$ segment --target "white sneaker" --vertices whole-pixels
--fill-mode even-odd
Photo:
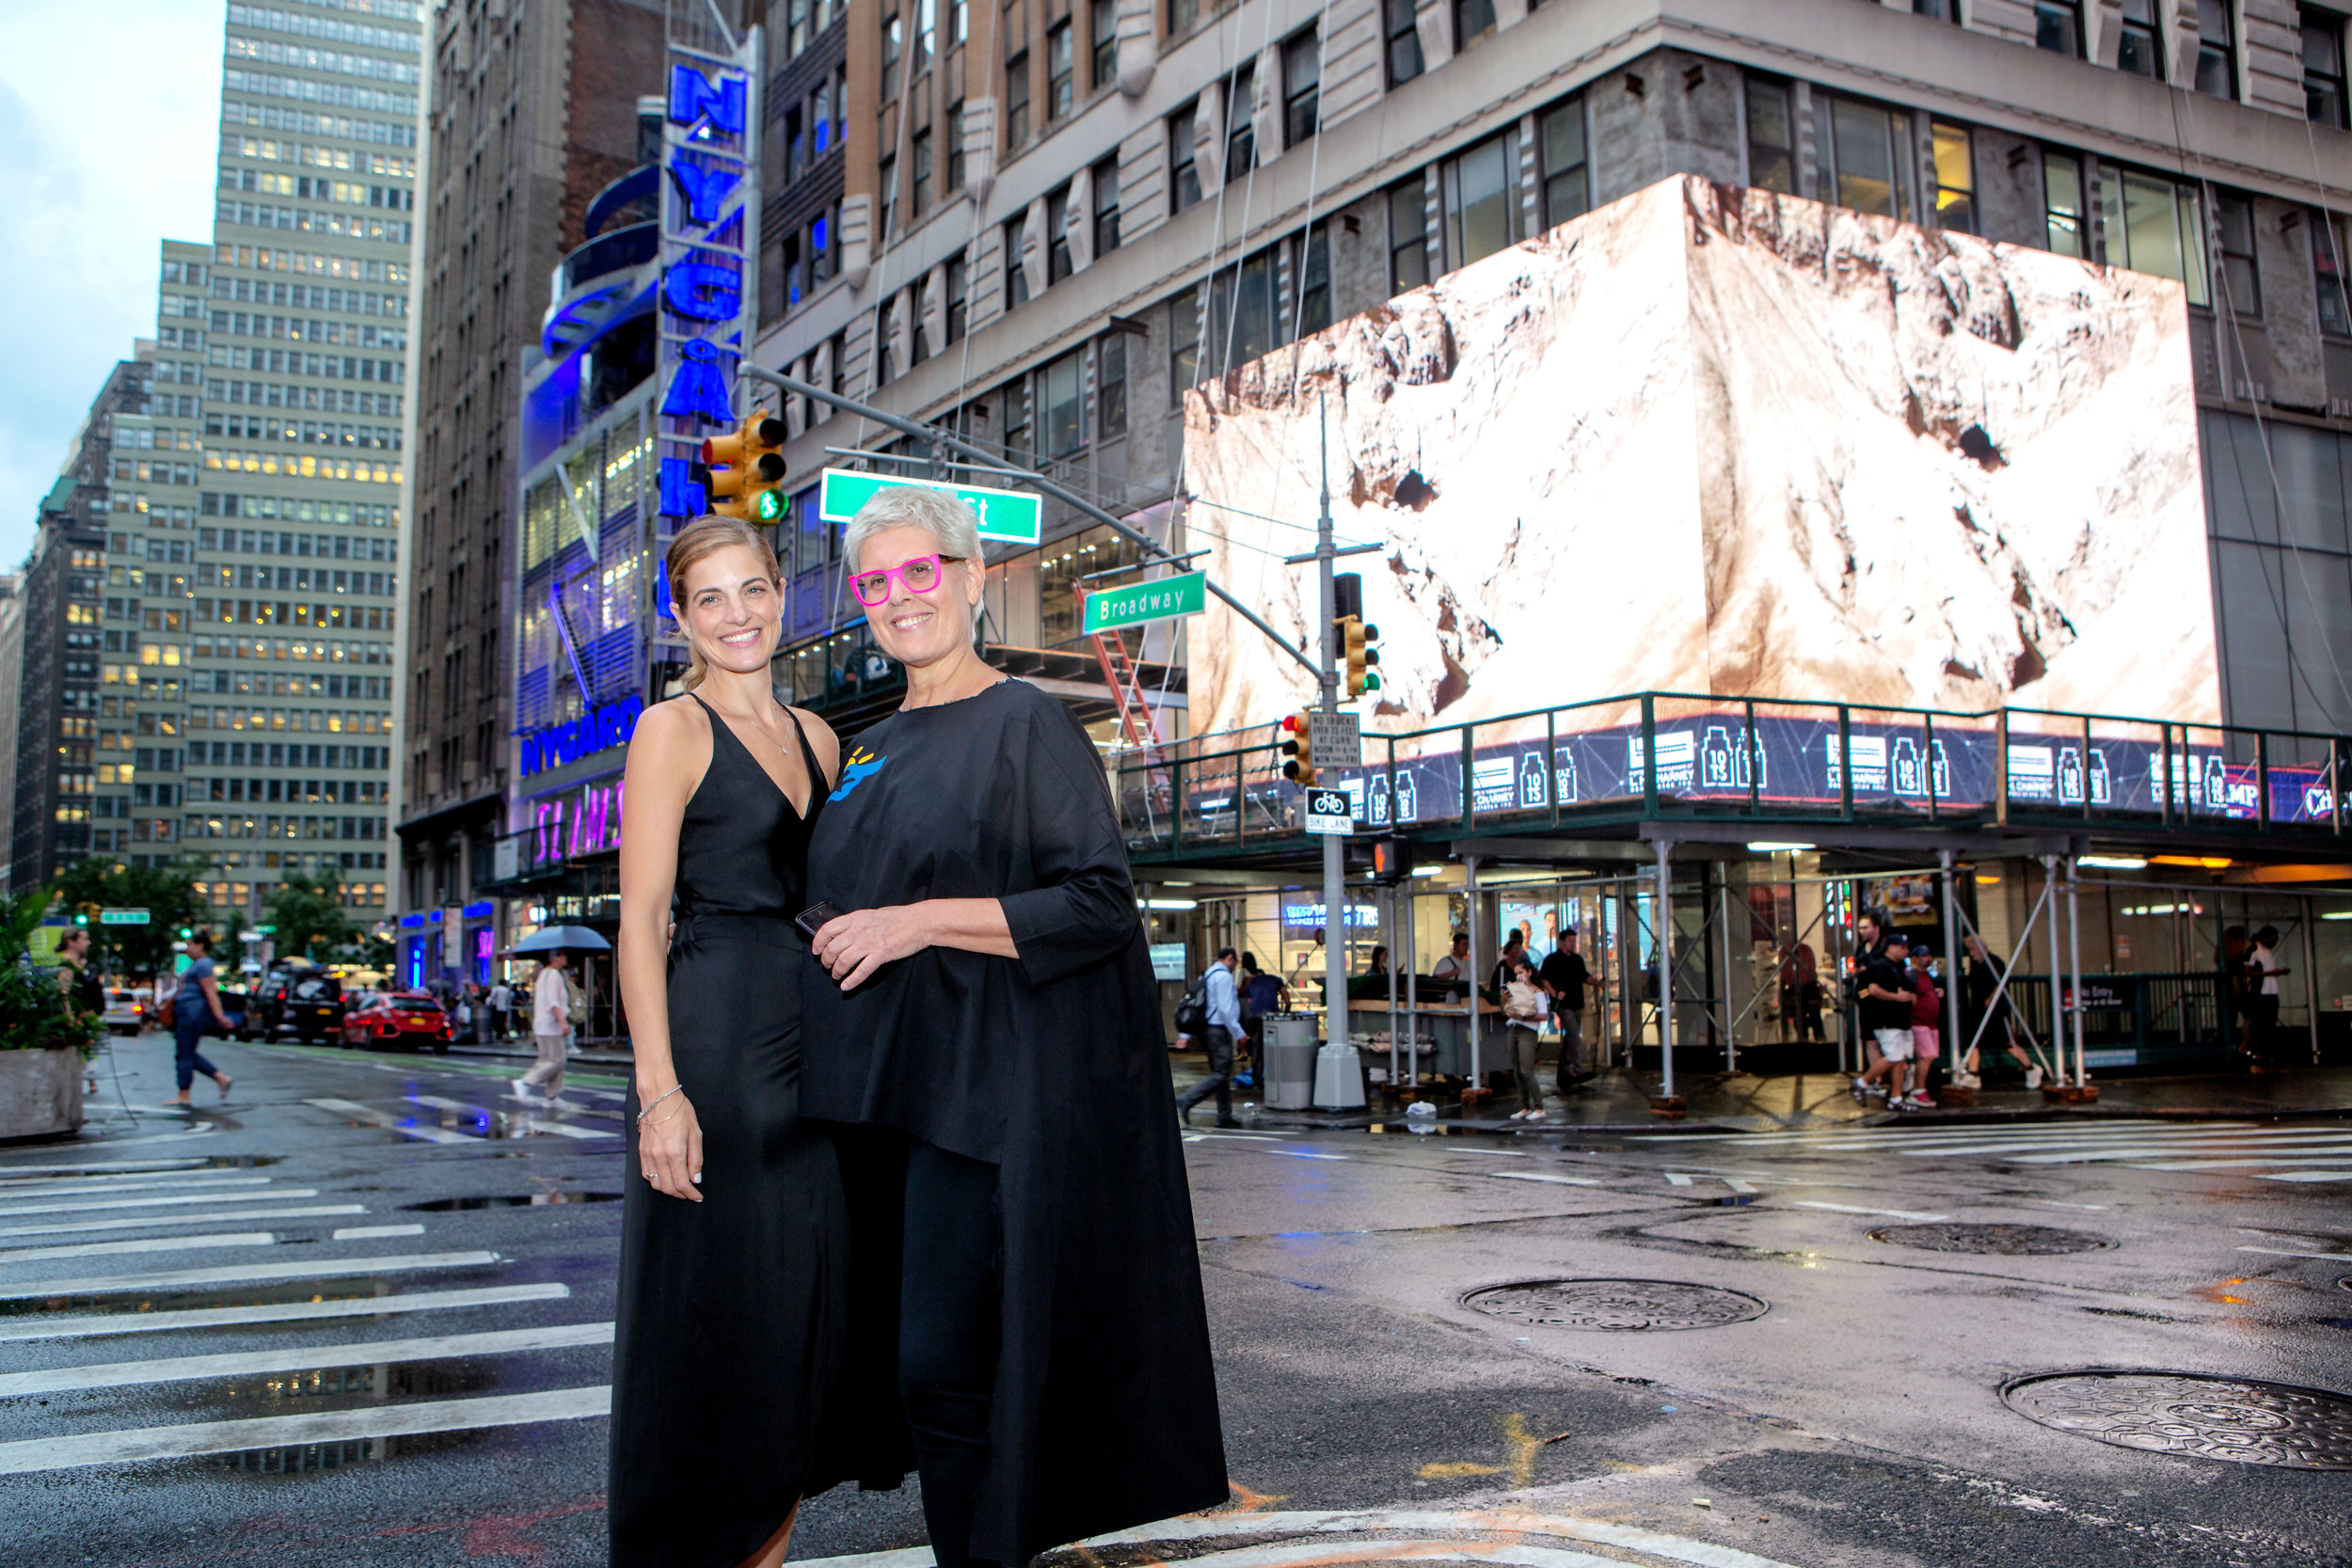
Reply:
[[[2029,1091],[2038,1090],[2041,1086],[2044,1076],[2043,1069],[2039,1066],[2028,1067],[2026,1075],[2026,1085]]]

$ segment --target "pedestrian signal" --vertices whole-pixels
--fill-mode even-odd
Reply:
[[[737,432],[705,440],[702,451],[703,463],[708,467],[707,490],[714,514],[749,521],[773,523],[782,519],[786,501],[779,489],[786,476],[786,464],[780,450],[788,436],[784,420],[772,416],[755,414],[746,417]]]
[[[1312,758],[1311,736],[1311,720],[1307,710],[1284,717],[1279,724],[1283,736],[1279,750],[1289,760],[1283,764],[1283,777],[1303,787],[1312,786],[1316,780],[1316,772]]]

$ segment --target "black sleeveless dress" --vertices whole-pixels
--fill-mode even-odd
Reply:
[[[637,1149],[637,1096],[630,1092],[615,1342],[609,1492],[611,1562],[617,1568],[734,1568],[779,1529],[797,1501],[839,1479],[821,1474],[821,1424],[837,1382],[844,1329],[847,1218],[832,1142],[800,1121],[800,967],[810,960],[790,918],[804,907],[807,834],[829,787],[803,734],[799,744],[811,785],[809,816],[801,816],[723,719],[704,705],[712,730],[712,760],[682,816],[675,882],[675,928],[668,960],[668,1022],[676,1074],[698,1117],[705,1139],[701,1204],[664,1196],[644,1180]]]

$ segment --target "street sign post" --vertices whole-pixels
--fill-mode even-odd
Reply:
[[[119,908],[116,909],[102,909],[100,912],[100,925],[104,926],[143,927],[150,924],[150,911],[142,908]]]
[[[1361,764],[1360,720],[1358,714],[1316,709],[1310,712],[1310,754],[1317,770],[1360,768]]]
[[[893,487],[911,486],[947,493],[970,506],[977,518],[977,531],[982,539],[1034,545],[1041,539],[1041,498],[1031,494],[829,467],[821,470],[819,516],[827,522],[848,522],[879,491]]]
[[[1083,635],[1092,636],[1104,631],[1159,620],[1202,613],[1205,604],[1206,572],[1195,571],[1143,583],[1091,591],[1086,594]]]
[[[1339,836],[1353,836],[1354,822],[1349,795],[1344,790],[1317,788],[1307,791],[1306,831],[1312,833]]]

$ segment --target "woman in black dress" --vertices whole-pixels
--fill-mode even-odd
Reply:
[[[668,578],[693,657],[685,697],[648,708],[629,743],[621,855],[620,978],[635,1055],[628,1181],[620,1258],[609,1502],[612,1562],[618,1568],[771,1568],[783,1560],[797,1501],[828,1484],[818,1433],[841,1355],[846,1216],[831,1142],[799,1121],[800,996],[793,970],[806,961],[790,918],[803,908],[806,844],[837,748],[822,721],[778,705],[770,685],[781,605],[776,560],[761,533],[739,521],[705,516],[679,531],[668,554]]]
[[[878,1454],[914,1451],[932,1550],[943,1568],[980,1561],[1015,1565],[1067,1541],[1221,1504],[1228,1496],[1203,1300],[1155,980],[1099,753],[1060,702],[984,665],[972,651],[983,575],[972,514],[939,491],[885,489],[852,520],[844,543],[873,637],[908,673],[905,705],[860,736],[811,839],[809,895],[845,911],[819,928],[806,979],[803,1112],[835,1122],[852,1217],[851,1365],[864,1384],[848,1441],[863,1477]]]

